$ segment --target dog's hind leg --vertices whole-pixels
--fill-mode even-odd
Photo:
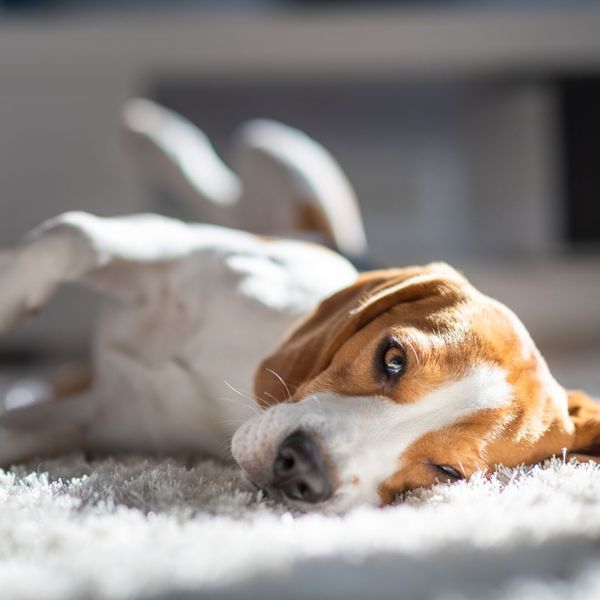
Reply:
[[[85,436],[89,423],[93,416],[93,405],[89,390],[79,390],[75,393],[62,397],[54,392],[39,395],[24,382],[17,382],[6,390],[1,399],[0,416],[0,467],[5,467],[11,464],[37,456],[47,456],[63,452],[85,449]]]
[[[132,99],[124,106],[122,114],[122,125],[134,159],[146,178],[171,198],[185,200],[194,220],[223,226],[244,228],[244,223],[240,220],[239,207],[242,192],[241,183],[235,173],[229,169],[216,152],[207,136],[194,124],[182,116],[147,99]]]

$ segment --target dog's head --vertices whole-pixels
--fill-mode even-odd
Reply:
[[[355,284],[324,300],[257,369],[254,390],[265,411],[236,431],[232,446],[233,455],[256,485],[281,495],[293,505],[309,502],[337,511],[362,502],[386,504],[404,491],[441,481],[467,478],[475,472],[492,470],[496,465],[533,464],[560,452],[587,452],[600,438],[600,412],[593,401],[580,392],[567,393],[555,380],[522,323],[507,307],[477,291],[464,277],[445,264],[434,264],[423,267],[377,271],[362,275]]]

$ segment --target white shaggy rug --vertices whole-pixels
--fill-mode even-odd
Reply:
[[[283,600],[306,598],[351,600],[398,599],[600,599],[600,467],[562,463],[559,459],[529,470],[504,471],[490,480],[478,479],[416,492],[394,507],[383,509],[360,508],[342,517],[289,514],[283,507],[270,504],[244,485],[235,470],[206,460],[191,467],[174,461],[137,458],[109,459],[89,463],[75,455],[0,472],[0,598],[194,598]]]

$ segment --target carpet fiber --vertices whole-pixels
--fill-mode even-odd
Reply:
[[[351,599],[553,599],[600,599],[600,467],[554,460],[534,469],[506,470],[489,479],[482,478],[417,491],[393,507],[384,509],[360,508],[344,516],[294,515],[245,486],[235,470],[207,460],[193,465],[142,458],[108,459],[89,463],[79,456],[68,456],[38,464],[23,465],[0,473],[0,598],[248,598],[282,600],[286,598]]]

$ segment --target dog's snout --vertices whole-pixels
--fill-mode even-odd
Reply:
[[[280,446],[273,466],[273,479],[272,486],[283,493],[289,499],[315,503],[327,500],[332,494],[332,487],[328,471],[311,437],[303,431],[296,431],[287,437]]]

